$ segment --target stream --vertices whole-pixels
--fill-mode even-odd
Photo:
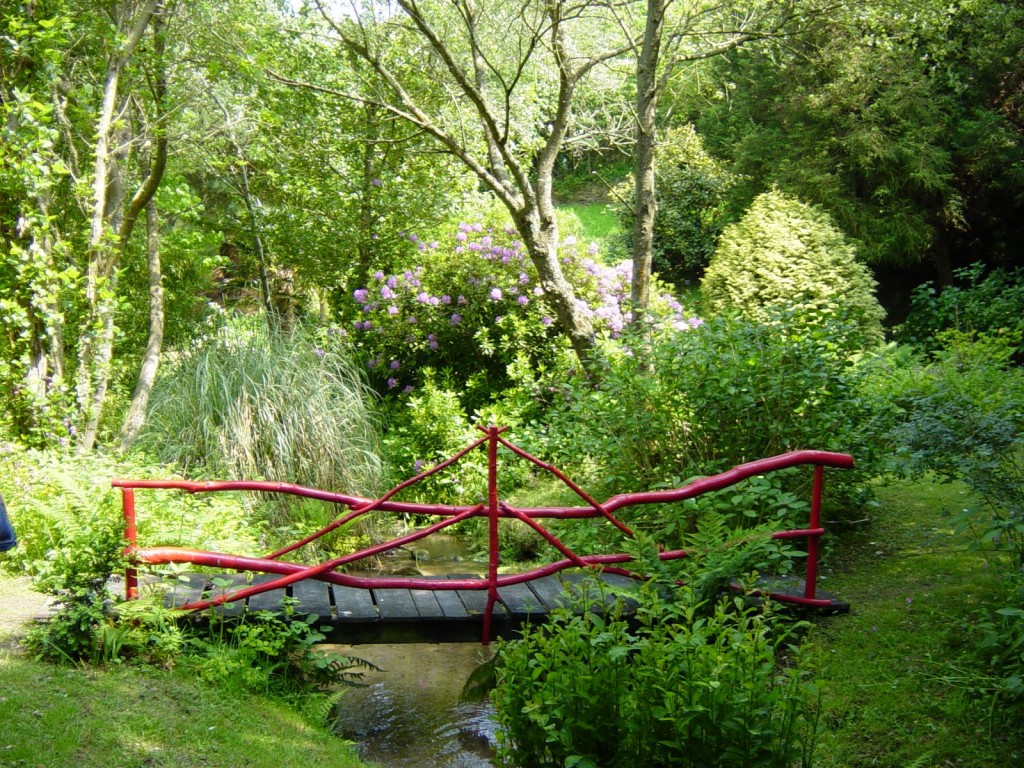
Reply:
[[[491,717],[492,709],[488,703],[461,703],[459,699],[462,686],[473,670],[488,657],[488,651],[477,643],[431,644],[407,643],[346,646],[334,647],[341,653],[370,661],[381,668],[382,672],[369,672],[364,679],[368,687],[347,689],[339,705],[339,716],[335,730],[338,735],[356,741],[361,759],[383,768],[490,768],[494,765],[495,726]]]
[[[496,727],[489,702],[460,702],[461,689],[473,671],[492,654],[479,643],[405,643],[401,644],[332,645],[329,650],[370,661],[382,671],[368,671],[363,680],[366,686],[347,689],[339,704],[335,733],[358,744],[360,758],[381,768],[493,768],[496,764],[494,753]],[[416,549],[397,557],[414,563],[415,571],[424,575],[440,575],[450,573],[483,573],[486,565],[469,560],[458,538],[436,533],[416,543]]]

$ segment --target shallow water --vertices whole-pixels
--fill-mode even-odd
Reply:
[[[331,650],[370,661],[383,670],[366,674],[367,687],[348,689],[340,703],[336,733],[358,743],[361,758],[382,768],[491,768],[496,765],[494,758],[495,728],[488,703],[460,703],[459,697],[463,685],[473,671],[489,657],[489,652],[478,643],[412,644],[333,646]]]

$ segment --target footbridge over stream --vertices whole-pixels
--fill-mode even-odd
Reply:
[[[630,567],[634,559],[628,553],[578,554],[565,545],[540,522],[545,519],[568,520],[600,518],[619,530],[625,539],[635,534],[615,513],[635,505],[676,503],[731,486],[751,477],[804,465],[813,469],[808,527],[772,532],[770,538],[806,540],[806,571],[803,580],[761,586],[761,592],[775,600],[831,612],[845,611],[847,605],[818,589],[818,541],[825,531],[820,522],[824,467],[852,469],[854,460],[848,454],[803,450],[749,462],[712,476],[696,479],[678,488],[616,495],[599,503],[554,466],[536,458],[501,436],[506,429],[489,425],[481,437],[450,458],[394,487],[376,500],[281,483],[258,481],[113,480],[111,485],[121,489],[129,566],[125,574],[125,597],[137,598],[141,584],[152,580],[138,571],[146,565],[178,564],[188,569],[168,587],[167,601],[182,612],[218,611],[228,615],[257,610],[284,611],[286,602],[297,601],[296,612],[318,616],[322,625],[331,627],[330,641],[352,643],[416,641],[453,642],[511,634],[525,622],[541,623],[571,592],[581,593],[594,611],[609,608],[624,591],[629,611],[628,590],[646,576]],[[136,490],[177,489],[193,494],[243,491],[311,498],[337,504],[343,513],[320,530],[261,558],[179,547],[139,545],[136,521]],[[473,518],[486,518],[488,529],[488,559],[483,573],[433,578],[421,576],[365,576],[346,572],[371,559]],[[312,565],[290,561],[285,557],[332,531],[370,514],[412,515],[433,522],[405,535]],[[421,504],[394,500],[403,489],[446,469],[474,450],[487,450],[488,484],[487,501],[472,505]],[[516,508],[498,498],[498,450],[500,446],[558,478],[581,499],[581,506]],[[498,535],[501,522],[516,519],[533,529],[557,554],[557,560],[520,573],[501,573]],[[692,553],[687,549],[660,550],[658,556],[663,561],[682,559]]]

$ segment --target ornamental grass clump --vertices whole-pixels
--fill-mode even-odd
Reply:
[[[164,369],[153,390],[146,422],[136,446],[193,474],[230,479],[266,479],[372,496],[382,472],[378,449],[378,436],[371,403],[373,397],[360,370],[349,361],[340,348],[319,348],[301,334],[286,336],[264,330],[250,334],[230,332],[204,343]]]

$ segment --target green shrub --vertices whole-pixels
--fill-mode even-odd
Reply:
[[[853,453],[865,473],[876,466],[876,449],[866,427],[870,417],[858,393],[859,373],[838,345],[845,331],[832,320],[806,321],[798,312],[767,325],[724,314],[685,330],[664,327],[647,340],[624,339],[622,346],[605,346],[597,384],[576,378],[549,414],[549,427],[529,439],[536,452],[580,479],[604,484],[606,491],[633,491],[668,485],[677,486],[692,476],[712,474],[740,463],[798,449],[819,449]],[[836,500],[840,489],[853,494],[855,478],[848,473],[830,473],[828,497]],[[648,344],[642,359],[630,350]]]
[[[983,264],[977,263],[953,272],[957,283],[938,291],[932,282],[925,283],[914,290],[911,297],[911,308],[907,319],[898,330],[899,339],[933,351],[941,347],[940,333],[950,330],[1004,337],[1017,353],[1024,351],[1024,271],[1018,269],[1013,271],[994,269],[987,273]]]
[[[703,273],[726,223],[724,206],[727,195],[734,182],[734,177],[704,149],[702,140],[691,125],[670,131],[663,137],[657,149],[657,211],[655,216],[652,260],[653,268],[662,278],[678,284]],[[634,218],[631,208],[620,204],[616,209],[629,248]],[[635,180],[631,177],[615,188],[616,198],[633,203]]]
[[[403,405],[392,408],[391,423],[383,442],[393,473],[389,483],[393,486],[410,476],[416,475],[449,458],[483,435],[470,422],[462,408],[457,392],[441,383],[436,383],[434,373],[428,369],[422,372],[423,384]],[[486,496],[487,473],[486,455],[478,449],[450,467],[412,486],[406,494],[407,498],[436,503],[459,503],[479,500]]]
[[[451,243],[422,242],[414,235],[408,236],[416,249],[416,264],[398,274],[373,273],[367,285],[356,288],[339,307],[340,327],[330,337],[356,348],[367,365],[374,386],[383,394],[410,393],[423,384],[423,370],[441,371],[467,413],[488,408],[502,391],[515,386],[508,369],[513,363],[535,369],[559,368],[568,352],[568,343],[546,302],[535,269],[514,234],[494,231],[481,224],[460,224]],[[627,322],[631,268],[628,261],[611,268],[596,263],[597,246],[582,249],[575,236],[566,236],[560,246],[561,267],[577,292],[581,311],[591,318],[598,333],[614,337],[621,333]],[[678,305],[655,288],[652,313],[677,319]]]
[[[36,589],[54,596],[63,607],[51,620],[34,631],[30,643],[39,657],[60,661],[70,659],[103,660],[109,653],[103,649],[116,641],[113,607],[116,596],[109,592],[110,576],[123,571],[124,526],[121,510],[121,494],[109,484],[114,477],[165,478],[173,475],[167,467],[147,465],[141,456],[80,455],[28,450],[7,442],[0,446],[7,472],[0,480],[0,486],[18,533],[19,545],[1,561],[6,568],[31,575]],[[252,523],[239,499],[223,496],[195,496],[172,492],[140,492],[137,501],[139,543],[176,545],[204,549],[218,549],[253,555],[259,554],[261,527]]]
[[[741,597],[701,607],[685,589],[671,603],[663,599],[652,588],[639,594],[638,627],[632,630],[624,619],[587,610],[586,602],[555,614],[548,625],[526,628],[521,639],[499,645],[496,689],[491,693],[499,725],[500,758],[523,768],[558,766],[633,768],[661,765],[685,767],[810,765],[816,736],[817,698],[807,658],[794,649],[789,664],[779,666],[775,655],[781,644],[769,610],[745,609]]]
[[[342,347],[319,347],[301,334],[286,337],[268,332],[262,325],[248,332],[236,325],[223,335],[207,341],[162,369],[150,399],[146,423],[136,444],[162,461],[176,464],[187,472],[231,479],[269,479],[369,495],[378,487],[381,472],[377,431],[371,406],[372,396],[357,368],[349,362]]]
[[[883,311],[875,296],[875,282],[866,266],[857,261],[854,247],[848,243],[827,214],[776,191],[758,195],[740,221],[725,229],[702,281],[701,290],[712,312],[734,307],[749,318],[765,321],[781,307],[804,309],[818,315],[837,317],[849,324],[848,336],[842,342],[846,349],[872,348],[881,343]]]
[[[955,517],[962,529],[972,528],[976,532],[979,543],[994,544],[1013,553],[1024,564],[1024,415],[1020,405],[1024,400],[1024,371],[1008,362],[1014,349],[1004,337],[989,338],[954,332],[939,335],[945,346],[930,362],[918,366],[916,375],[891,397],[901,414],[889,437],[895,447],[896,469],[916,478],[929,471],[948,481],[961,481],[975,491],[983,506],[966,508]]]

